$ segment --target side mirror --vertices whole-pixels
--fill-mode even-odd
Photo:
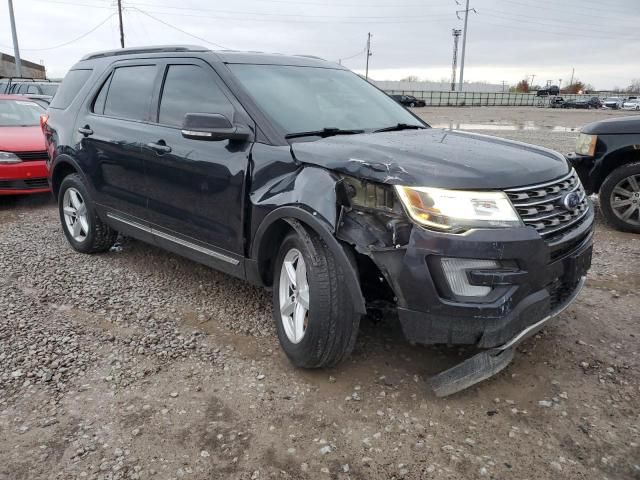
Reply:
[[[224,140],[245,141],[250,139],[252,134],[251,130],[246,126],[242,125],[233,125],[227,117],[221,114],[191,113],[186,113],[182,128],[182,133],[183,137],[196,140],[220,141]]]

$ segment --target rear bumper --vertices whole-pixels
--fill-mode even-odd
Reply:
[[[50,190],[47,178],[46,160],[37,160],[35,161],[27,161],[16,164],[0,165],[0,195],[32,194],[49,192]]]
[[[591,206],[589,212],[578,226],[564,236],[560,243],[547,243],[531,228],[471,231],[464,235],[446,235],[414,228],[406,251],[394,251],[373,253],[374,260],[387,275],[398,301],[399,318],[405,335],[409,341],[424,344],[466,344],[484,348],[499,347],[549,316],[569,299],[573,298],[590,266],[591,258],[594,214]],[[493,292],[483,299],[457,297],[447,290],[447,281],[438,265],[441,257],[496,260],[509,267],[494,271],[466,271],[471,284],[492,286]]]

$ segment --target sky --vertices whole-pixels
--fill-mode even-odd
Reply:
[[[463,22],[457,18],[456,11],[465,9],[462,0],[423,0],[236,0],[232,2],[216,0],[122,0],[126,47],[165,44],[190,44],[229,49],[315,55],[344,65],[359,73],[364,72],[367,34],[371,32],[370,76],[377,80],[397,80],[412,75],[431,81],[450,80],[453,47],[452,28],[463,28]],[[464,80],[513,84],[534,74],[534,84],[568,82],[575,67],[575,77],[601,90],[627,86],[640,76],[640,0],[470,0],[470,8],[476,9],[469,14]],[[116,0],[13,0],[22,58],[44,64],[50,77],[62,77],[78,59],[89,52],[120,48]],[[14,54],[7,0],[0,0],[0,52]]]

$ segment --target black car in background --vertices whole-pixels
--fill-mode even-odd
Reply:
[[[539,96],[555,96],[560,94],[560,90],[558,86],[550,86],[550,87],[542,89],[537,90],[536,95]]]
[[[412,107],[410,108],[417,107],[425,107],[426,105],[425,100],[418,99],[414,96],[406,95],[389,95],[399,103],[405,106]]]
[[[273,291],[273,316],[281,346],[295,366],[309,368],[332,366],[344,359],[354,347],[361,316],[374,309],[396,313],[408,340],[426,344],[471,344],[481,349],[479,353],[431,380],[438,396],[450,394],[482,380],[505,367],[512,359],[515,347],[569,305],[581,291],[591,260],[594,212],[576,174],[561,154],[543,148],[472,133],[433,128],[350,70],[316,58],[236,52],[179,46],[109,51],[86,56],[70,70],[42,122],[49,154],[49,180],[57,201],[64,235],[75,250],[84,253],[107,252],[121,233],[158,246]]]
[[[589,98],[578,98],[574,99],[566,100],[562,103],[562,108],[587,109],[597,109],[602,108],[602,102],[598,97],[594,96]]]
[[[575,153],[568,157],[581,178],[587,193],[599,193],[601,209],[606,220],[619,230],[640,233],[640,119],[636,116],[613,118],[588,124],[583,127],[577,140]]]

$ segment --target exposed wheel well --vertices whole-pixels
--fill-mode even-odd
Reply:
[[[292,227],[283,219],[279,219],[270,225],[261,238],[258,253],[258,269],[264,285],[269,286],[273,286],[273,276],[274,264],[278,251],[283,240],[288,233],[292,231]]]
[[[362,292],[368,303],[376,304],[379,300],[394,303],[394,293],[378,266],[367,256],[359,253],[351,246],[341,242],[344,247],[349,258],[357,271]],[[274,264],[281,244],[284,239],[293,229],[285,219],[279,219],[269,226],[262,237],[258,252],[258,266],[260,275],[264,285],[273,286]],[[310,226],[298,220],[305,228],[313,230]]]
[[[55,197],[57,200],[59,190],[63,180],[69,175],[74,173],[78,173],[76,169],[69,163],[63,162],[56,166],[52,176],[52,190]]]
[[[603,182],[610,174],[614,170],[624,165],[640,161],[640,150],[625,150],[607,157],[600,170],[600,174],[596,181],[597,182],[594,186],[594,191],[599,192]]]

